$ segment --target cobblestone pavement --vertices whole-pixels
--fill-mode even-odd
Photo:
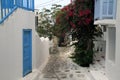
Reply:
[[[86,77],[86,72],[88,72],[86,68],[85,69],[81,67],[80,67],[74,63],[72,62],[70,58],[68,58],[68,55],[70,52],[71,51],[70,48],[59,48],[58,51],[59,49],[59,53],[53,54],[51,54],[48,62],[46,66],[42,72],[43,73],[39,76],[39,80],[89,80],[87,76]]]

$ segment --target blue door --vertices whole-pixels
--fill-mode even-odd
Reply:
[[[32,30],[28,29],[24,29],[23,32],[23,76],[27,75],[28,73],[32,72]]]

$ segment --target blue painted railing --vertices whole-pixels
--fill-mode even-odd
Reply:
[[[15,9],[20,8],[22,8],[30,11],[34,11],[34,0],[0,0],[0,23],[2,23],[9,15],[13,13]]]
[[[95,0],[95,12],[94,16],[95,20],[102,19],[115,19],[116,17],[116,0]]]

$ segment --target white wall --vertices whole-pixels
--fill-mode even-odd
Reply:
[[[116,72],[115,70],[116,60],[116,56],[115,58],[116,52],[116,31],[115,27],[108,27],[107,30],[107,35],[106,48],[106,71],[107,75],[110,80],[118,80],[116,79],[115,78],[116,74],[115,76]]]
[[[115,48],[116,50],[116,28],[114,27],[109,27],[108,30],[108,56],[107,56],[109,60],[113,63],[115,63],[115,60],[116,56],[115,58],[116,52]]]
[[[117,14],[116,15],[117,17],[116,17],[116,23],[115,26],[111,26],[116,28],[116,31],[114,31],[116,35],[116,37],[115,36],[111,36],[111,37],[109,35],[114,35],[112,34],[113,32],[112,33],[109,33],[109,34],[107,33],[108,36],[107,36],[107,47],[106,48],[108,49],[106,50],[107,52],[106,53],[107,53],[107,60],[106,60],[106,71],[107,71],[107,74],[109,78],[109,80],[120,80],[120,0],[117,0]],[[115,61],[113,62],[109,60],[109,52],[111,53],[111,50],[109,50],[110,49],[110,46],[109,46],[110,45],[109,43],[111,43],[111,45],[115,48],[115,52],[113,54],[115,54]],[[114,42],[113,39],[115,39],[115,47],[112,44],[114,44],[113,42]],[[109,40],[111,38],[112,40]],[[108,30],[109,30],[109,27]],[[109,41],[112,41],[112,42]],[[109,44],[109,45],[108,45]]]
[[[34,64],[36,62],[35,59],[36,55],[35,54],[35,33],[34,35],[35,31],[34,16],[34,12],[24,10],[20,9],[17,9],[13,14],[9,16],[9,17],[4,23],[0,24],[0,80],[17,80],[21,78],[23,74],[22,74],[23,72],[23,70],[22,66],[23,68],[22,58],[23,54],[22,51],[23,47],[22,46],[22,30],[25,29],[32,29],[33,36],[32,34],[33,39],[32,41],[33,47],[33,68],[37,67],[36,66],[36,64]]]
[[[42,70],[47,62],[49,58],[49,39],[47,38],[42,38],[44,37],[39,38],[39,37],[36,33],[36,65],[37,69]]]

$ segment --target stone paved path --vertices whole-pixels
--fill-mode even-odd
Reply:
[[[46,66],[42,72],[43,73],[39,76],[39,80],[89,80],[87,76],[86,77],[86,72],[88,72],[86,68],[85,69],[81,67],[80,67],[71,61],[72,60],[68,58],[68,54],[70,53],[70,48],[59,48],[59,53],[53,54],[50,55],[50,58]]]

